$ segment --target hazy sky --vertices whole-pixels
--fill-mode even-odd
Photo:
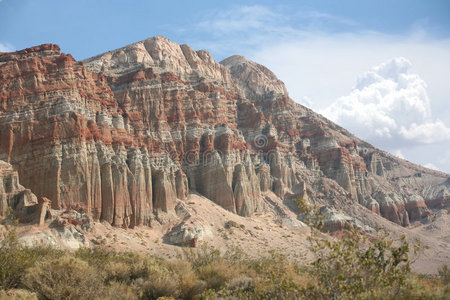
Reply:
[[[44,43],[58,43],[65,53],[70,53],[77,59],[82,59],[156,35],[163,35],[180,44],[185,43],[196,49],[205,49],[212,53],[217,61],[234,54],[241,54],[270,68],[285,82],[293,99],[325,115],[374,145],[411,161],[450,173],[450,1],[416,0],[376,1],[346,0],[310,1],[182,1],[94,0],[0,0],[0,51],[10,51]]]

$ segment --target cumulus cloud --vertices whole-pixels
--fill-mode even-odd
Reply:
[[[292,98],[298,102],[303,103],[302,98],[307,97],[312,100],[312,108],[316,110],[323,109],[340,96],[347,94],[357,75],[364,72],[374,65],[393,57],[404,56],[414,62],[414,70],[429,84],[428,93],[433,100],[433,109],[444,119],[450,112],[450,108],[444,95],[450,95],[450,86],[448,80],[450,73],[450,40],[429,38],[425,28],[413,25],[410,32],[402,35],[388,34],[369,30],[353,20],[315,10],[302,9],[297,11],[289,10],[282,6],[243,5],[224,10],[220,8],[201,15],[196,25],[183,29],[183,36],[187,43],[196,48],[211,50],[217,61],[234,54],[244,55],[268,67],[285,83]]]
[[[302,40],[291,40],[259,48],[250,58],[268,67],[285,83],[290,94],[294,100],[303,104],[305,96],[311,100],[307,106],[318,112],[327,111],[332,114],[330,107],[343,95],[348,95],[346,104],[351,107],[343,110],[353,112],[352,116],[341,116],[341,125],[377,147],[392,153],[400,149],[403,157],[413,162],[425,164],[432,162],[441,170],[450,172],[450,155],[444,155],[445,149],[450,149],[449,119],[450,109],[449,103],[450,87],[448,80],[450,76],[450,39],[435,40],[424,37],[406,36],[391,36],[384,34],[366,32],[347,34],[334,34],[319,33]],[[387,64],[380,74],[370,68],[381,64],[379,62],[389,62],[394,57],[408,57],[404,61],[394,65],[398,73],[394,75]],[[382,103],[366,101],[362,101],[360,97],[348,97],[351,93],[369,97],[370,93],[375,93],[375,99],[382,99]],[[408,107],[408,110],[401,110],[402,105]],[[362,107],[356,115],[357,105]],[[359,74],[363,75],[355,82]],[[385,94],[393,90],[398,92]],[[363,87],[370,85],[372,89]]]
[[[185,29],[184,36],[194,33],[203,37],[201,41],[191,38],[186,41],[196,48],[204,48],[212,51],[218,60],[233,54],[241,54],[268,67],[285,83],[292,99],[337,120],[341,125],[380,148],[417,163],[433,163],[442,170],[450,171],[450,151],[444,156],[443,149],[450,149],[448,116],[450,112],[449,100],[450,88],[448,81],[450,77],[450,39],[430,37],[424,27],[412,26],[409,32],[405,32],[401,35],[372,31],[351,20],[316,11],[289,11],[280,6],[271,7],[257,6],[235,6],[228,10],[215,10],[201,16],[197,26]],[[354,78],[363,73],[356,83]]]
[[[232,54],[241,54],[268,67],[285,83],[292,99],[319,112],[323,112],[360,137],[366,139],[377,147],[414,162],[435,164],[442,170],[450,171],[450,154],[444,155],[442,149],[450,149],[448,116],[450,112],[449,100],[450,88],[448,81],[450,77],[450,39],[430,37],[423,26],[411,26],[410,32],[404,32],[400,35],[373,31],[351,20],[318,11],[293,11],[279,6],[233,6],[227,10],[215,10],[201,16],[196,26],[184,29],[183,35],[188,43],[195,48],[203,48],[212,52],[218,61]],[[354,78],[363,73],[356,83]],[[387,62],[370,69],[383,61]]]
[[[450,141],[450,129],[442,121],[432,118],[430,102],[427,92],[427,85],[418,75],[411,72],[412,65],[410,61],[402,57],[398,57],[374,67],[359,78],[355,86],[349,95],[341,97],[321,112],[325,116],[352,131],[362,138],[380,143],[401,146],[408,144],[429,144]]]
[[[411,140],[415,140],[419,141],[423,143],[429,144],[442,142],[450,140],[450,129],[442,121],[438,120],[439,121],[425,123],[421,124],[412,123],[408,129],[402,126],[400,130],[400,134],[407,139]]]

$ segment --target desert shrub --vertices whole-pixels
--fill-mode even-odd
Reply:
[[[193,269],[191,264],[185,260],[176,260],[168,262],[168,267],[173,273],[177,275],[180,297],[183,299],[192,299],[199,295],[206,289],[207,285],[205,281],[199,279]]]
[[[379,233],[374,242],[354,230],[345,231],[342,238],[334,240],[323,238],[315,231],[310,238],[311,250],[316,256],[310,271],[316,280],[316,284],[309,287],[306,294],[314,298],[331,298],[335,299],[346,298],[374,298],[380,295],[386,298],[396,297],[405,284],[407,276],[411,271],[409,254],[410,246],[404,237],[394,240],[384,233]]]
[[[254,259],[248,262],[248,269],[247,274],[253,277],[254,283],[254,287],[251,293],[245,293],[246,296],[252,299],[296,299],[300,298],[308,280],[306,275],[303,272],[298,265],[287,259],[286,256],[271,250],[268,255],[260,258]]]
[[[191,264],[194,271],[199,280],[203,283],[203,289],[218,291],[226,287],[229,282],[234,278],[238,277],[242,269],[242,263],[245,256],[242,250],[236,247],[232,247],[223,254],[217,249],[203,242],[198,249],[187,248],[189,249],[183,249],[183,256],[185,260]]]
[[[299,210],[299,212],[304,214],[309,213],[309,212],[311,209],[311,205],[307,198],[299,197],[295,199],[294,198],[294,202],[297,206]]]
[[[109,285],[108,290],[121,287],[119,290],[123,291],[127,285],[139,299],[156,299],[160,297],[168,297],[172,296],[177,297],[185,293],[189,294],[189,274],[182,278],[175,270],[175,268],[170,268],[171,264],[162,259],[134,252],[117,252],[99,249],[81,249],[76,252],[75,256],[83,260],[96,267],[98,271],[103,274],[105,284]]]
[[[226,222],[225,222],[224,226],[226,229],[237,228],[241,228],[239,224],[237,222],[230,220]]]
[[[190,299],[204,291],[205,283],[199,280],[193,270],[190,262],[185,260],[178,260],[173,262],[154,257],[133,252],[116,252],[98,249],[81,249],[76,252],[76,256],[96,266],[98,270],[104,274],[106,284],[120,283],[132,287],[133,291],[141,298],[148,299],[156,299],[160,297],[178,296],[184,299]],[[200,256],[193,253],[189,257],[195,260],[200,264]],[[203,253],[209,253],[205,247]]]
[[[440,279],[443,283],[443,284],[448,285],[450,284],[450,269],[447,265],[443,265],[438,271],[438,275]]]
[[[208,245],[203,245],[198,249],[185,249],[186,258],[171,261],[133,252],[116,252],[97,249],[81,249],[74,253],[60,251],[64,256],[51,257],[52,250],[46,254],[41,250],[38,262],[30,265],[19,278],[25,287],[42,299],[157,299],[162,296],[168,299],[328,299],[346,299],[350,298],[363,299],[449,299],[450,287],[445,282],[446,269],[442,267],[441,276],[430,277],[414,275],[410,272],[408,252],[409,246],[403,238],[393,242],[385,234],[372,241],[352,230],[346,234],[339,240],[326,239],[317,233],[311,237],[312,248],[317,258],[311,266],[306,267],[289,260],[283,255],[273,251],[259,258],[248,258],[240,248],[232,248],[224,253]],[[32,294],[25,292],[23,298],[19,292],[11,291],[0,291],[0,300],[12,294],[16,297],[9,299],[25,299]]]
[[[449,270],[445,265],[440,269],[438,276],[421,276],[411,273],[409,253],[411,246],[404,238],[393,240],[386,234],[380,232],[375,236],[367,237],[350,228],[340,239],[327,238],[318,231],[313,229],[310,239],[312,253],[317,257],[310,266],[304,266],[287,259],[285,255],[272,251],[263,257],[251,258],[239,247],[231,247],[224,253],[206,243],[197,248],[184,249],[178,260],[171,261],[135,252],[115,252],[99,248],[81,249],[73,253],[57,250],[47,247],[25,247],[20,244],[14,230],[7,231],[0,242],[0,289],[24,288],[30,290],[0,290],[0,299],[61,299],[339,299],[450,299]],[[320,229],[320,217],[315,217],[317,210],[313,207],[307,220]],[[304,209],[312,207],[308,203],[303,203]]]
[[[142,279],[145,281],[149,276],[150,272],[163,266],[165,260],[136,252],[118,252],[95,248],[90,249],[84,248],[75,252],[75,257],[85,261],[102,273],[106,284],[113,281],[130,284],[137,279]]]
[[[133,287],[138,294],[141,299],[157,299],[161,297],[173,297],[178,298],[180,292],[176,276],[166,268],[160,266],[156,266],[149,271],[149,275],[146,279],[140,278],[133,282]]]
[[[184,258],[191,263],[199,279],[206,283],[206,290],[200,295],[200,299],[214,299],[217,297],[244,299],[281,299],[298,298],[306,285],[307,277],[300,269],[298,265],[290,261],[283,255],[272,251],[266,256],[254,259],[249,258],[239,247],[232,247],[223,254],[218,250],[203,243],[199,249],[184,249]]]
[[[4,290],[0,290],[0,299],[7,300],[36,300],[38,299],[36,294],[26,290],[20,289],[13,289],[11,290],[6,291]]]
[[[106,286],[103,294],[101,298],[107,300],[119,299],[122,300],[135,300],[139,299],[138,294],[131,286],[118,282],[112,282],[107,286]]]
[[[192,265],[194,269],[198,269],[200,267],[212,264],[222,260],[221,252],[217,249],[211,246],[206,243],[202,243],[197,249],[189,248],[183,248],[182,252],[182,257],[186,260]]]
[[[56,259],[50,259],[39,262],[34,266],[28,269],[23,279],[24,286],[38,294],[39,298],[44,299],[95,299],[102,295],[104,286],[103,279],[98,273],[96,269],[85,262],[70,255],[66,255]]]
[[[254,279],[250,277],[243,275],[245,276],[240,276],[231,280],[228,286],[229,289],[234,293],[251,293],[253,292],[255,288]]]
[[[243,249],[237,246],[229,246],[226,252],[222,256],[224,260],[231,264],[236,265],[243,265],[249,258],[247,254],[243,251]]]
[[[109,263],[103,267],[105,274],[106,282],[113,281],[117,281],[129,284],[135,280],[141,278],[148,278],[150,270],[153,270],[161,265],[160,261],[145,255],[141,255],[137,253],[122,253],[116,255],[112,257]]]
[[[300,197],[296,199],[294,199],[294,203],[295,203],[300,213],[300,216],[303,222],[314,228],[320,229],[322,228],[324,224],[325,216],[321,213],[319,211],[319,206],[310,204],[309,200],[305,198],[301,197]]]
[[[219,290],[232,280],[232,279],[237,277],[239,275],[236,268],[227,262],[222,260],[217,262],[202,266],[197,269],[198,277],[202,280],[206,282],[206,287],[209,289]]]
[[[109,251],[98,247],[90,248],[86,248],[82,247],[84,248],[79,248],[74,254],[75,257],[87,262],[90,265],[101,269],[111,261],[113,256],[117,255],[117,253],[113,251]]]
[[[189,272],[188,268],[180,264],[173,264],[160,258],[153,257],[135,252],[118,252],[99,249],[81,249],[76,252],[75,256],[83,260],[96,267],[98,271],[103,274],[105,284],[108,285],[107,292],[116,289],[122,292],[127,292],[128,297],[131,289],[136,297],[143,299],[156,299],[160,297],[167,297],[183,295],[195,294],[195,279],[189,278],[193,271]],[[186,261],[185,263],[190,269],[190,264]],[[184,271],[184,276],[180,273]]]
[[[35,262],[41,260],[46,257],[58,257],[62,255],[62,251],[57,250],[48,246],[24,247],[19,241],[17,237],[15,227],[12,227],[3,234],[0,241],[0,287],[4,289],[11,289],[19,287],[22,278],[27,268],[34,266]]]
[[[136,264],[128,264],[124,262],[111,261],[110,263],[106,264],[102,270],[104,273],[106,283],[113,282],[118,282],[122,283],[129,284],[134,280],[138,278],[146,278],[146,272],[140,268],[136,268]]]
[[[439,300],[450,299],[450,286],[443,284],[441,280],[433,276],[418,275],[414,274],[408,274],[405,284],[401,287],[400,291],[395,299],[434,299]],[[383,295],[378,295],[378,299],[383,299]]]

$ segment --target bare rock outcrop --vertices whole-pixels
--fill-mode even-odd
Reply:
[[[131,227],[150,224],[155,219],[161,221],[174,212],[175,206],[192,192],[200,193],[226,209],[243,216],[249,216],[264,209],[264,194],[273,191],[281,200],[307,194],[311,201],[346,210],[351,215],[351,205],[362,205],[392,221],[405,226],[430,214],[432,210],[448,206],[449,192],[449,175],[412,164],[376,149],[335,124],[290,99],[284,84],[270,70],[241,56],[233,56],[217,64],[209,53],[203,50],[195,51],[186,45],[180,45],[158,36],[78,62],[60,51],[58,46],[49,44],[0,55],[0,158],[13,166],[20,176],[22,184],[33,191],[38,198],[47,197],[55,210],[80,207],[96,220],[103,220],[116,226]]]
[[[13,169],[11,165],[3,161],[0,161],[0,221],[8,217],[15,218],[22,223],[29,223],[39,225],[43,225],[47,216],[51,201],[44,197],[38,200],[36,196],[28,189],[24,188],[19,182],[19,176],[17,171]]]

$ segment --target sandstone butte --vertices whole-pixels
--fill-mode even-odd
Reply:
[[[290,99],[284,84],[267,68],[240,56],[232,56],[218,63],[205,50],[195,51],[186,45],[180,45],[158,36],[78,62],[69,54],[62,53],[57,45],[46,44],[11,53],[0,53],[0,161],[0,216],[4,217],[8,206],[23,211],[23,206],[42,217],[42,206],[46,204],[57,210],[77,209],[91,215],[95,219],[125,228],[172,220],[177,203],[184,201],[189,193],[198,193],[230,211],[242,216],[250,216],[264,210],[267,205],[267,193],[273,193],[284,203],[290,204],[295,197],[308,197],[310,201],[334,209],[365,223],[355,208],[361,207],[403,226],[431,215],[437,210],[449,207],[450,189],[450,175],[419,166],[377,149],[320,115]]]

